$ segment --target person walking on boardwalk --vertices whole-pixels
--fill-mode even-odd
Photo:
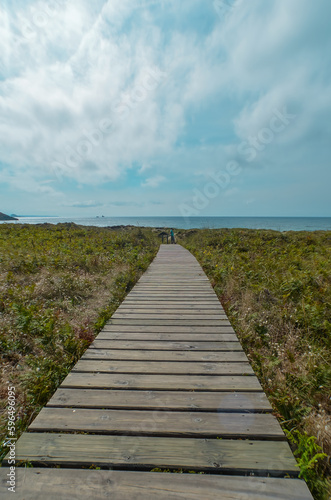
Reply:
[[[171,244],[175,244],[176,242],[175,243],[175,238],[173,229],[171,229],[170,232],[171,240]]]

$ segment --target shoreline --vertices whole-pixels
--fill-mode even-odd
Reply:
[[[124,216],[120,217],[25,217],[13,222],[14,224],[23,225],[34,225],[47,224],[51,225],[64,224],[74,224],[87,227],[126,227],[130,226],[134,227],[155,228],[175,228],[178,230],[201,229],[246,229],[269,230],[284,232],[287,231],[326,231],[331,230],[331,217],[220,217],[216,216],[210,217],[193,217],[189,218],[177,217],[127,217]],[[1,223],[8,223],[5,220]]]
[[[142,226],[138,224],[108,225],[103,226],[90,224],[79,224],[73,221],[69,222],[58,222],[54,223],[48,222],[22,222],[21,220],[17,220],[17,222],[9,221],[0,221],[0,225],[27,226],[46,227],[63,226],[68,227],[106,229],[116,231],[137,229],[150,230],[154,232],[161,231],[170,231],[171,228],[178,232],[193,231],[202,231],[206,230],[213,231],[231,231],[235,230],[248,231],[271,231],[275,233],[298,233],[307,232],[312,233],[319,232],[326,233],[331,231],[331,227],[322,229],[309,229],[305,228],[299,229],[279,229],[263,227],[247,227],[243,226],[229,227],[197,227],[193,226],[188,228],[178,227],[174,225],[160,226]]]

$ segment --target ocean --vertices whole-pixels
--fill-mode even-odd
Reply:
[[[144,227],[162,227],[178,229],[209,228],[238,228],[261,229],[270,229],[278,231],[302,231],[331,230],[331,217],[216,217],[190,217],[186,218],[182,217],[134,217],[92,217],[88,218],[68,217],[21,217],[16,223],[34,224],[49,223],[53,224],[73,222],[80,225],[103,227],[111,226],[130,225]]]

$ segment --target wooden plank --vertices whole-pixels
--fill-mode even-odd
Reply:
[[[130,292],[130,297],[137,295],[145,295],[150,297],[156,294],[164,296],[176,296],[178,295],[185,299],[189,300],[193,298],[197,299],[201,296],[206,299],[213,299],[218,300],[216,295],[212,288],[207,288],[206,286],[200,285],[189,287],[185,285],[176,287],[164,287],[160,285],[151,287],[144,286],[140,286],[136,285]]]
[[[197,280],[206,278],[206,274],[204,272],[201,267],[194,266],[190,268],[185,269],[181,269],[182,265],[177,263],[173,260],[167,268],[164,262],[159,266],[155,266],[153,269],[153,264],[151,264],[145,273],[140,277],[139,281],[152,280],[158,278],[165,281],[170,281],[178,276],[178,279],[188,279],[192,277]],[[163,270],[166,269],[166,272]]]
[[[80,372],[111,373],[124,373],[155,374],[164,374],[208,375],[212,374],[219,375],[253,375],[254,373],[248,362],[237,362],[233,363],[225,362],[201,362],[161,361],[140,361],[136,360],[132,361],[112,360],[113,361],[101,360],[79,360],[72,370],[72,373]]]
[[[223,309],[217,306],[206,308],[200,304],[183,306],[181,305],[175,305],[171,307],[164,307],[162,304],[156,305],[155,304],[149,305],[145,303],[141,306],[137,305],[137,303],[133,303],[131,304],[125,304],[118,308],[117,312],[143,314],[192,314],[193,316],[200,315],[214,315],[227,317]]]
[[[134,312],[130,313],[123,311],[119,310],[113,314],[112,319],[115,323],[119,320],[126,320],[137,323],[142,324],[141,321],[144,320],[144,322],[155,322],[154,320],[162,322],[163,321],[169,322],[169,320],[175,320],[176,322],[186,320],[190,323],[193,321],[202,322],[208,322],[208,324],[213,320],[217,320],[224,321],[228,322],[227,316],[220,313],[215,314],[213,313],[197,313],[199,314],[187,313],[168,312],[158,313],[148,313]]]
[[[202,281],[203,282],[209,282],[208,278],[204,273],[197,270],[193,269],[189,272],[182,273],[180,270],[168,268],[167,272],[165,273],[162,266],[160,270],[155,270],[152,272],[145,272],[139,280],[138,283],[154,283],[158,284],[159,282],[172,284],[175,282],[189,282],[193,283]]]
[[[205,351],[201,352],[183,351],[169,351],[135,350],[121,350],[99,349],[87,349],[81,359],[82,360],[116,360],[157,361],[173,361],[188,362],[186,361],[205,362],[248,362],[247,358],[244,352],[221,352]]]
[[[148,289],[138,288],[134,287],[130,292],[131,297],[136,295],[143,296],[152,296],[156,294],[163,296],[167,296],[182,295],[182,297],[198,298],[201,296],[205,298],[213,297],[213,298],[217,299],[215,292],[211,289],[201,289],[201,287],[198,287],[190,289],[186,289],[186,287],[170,288],[165,289],[161,287],[156,287]]]
[[[199,299],[189,298],[185,299],[181,297],[176,298],[176,296],[171,297],[157,296],[159,297],[147,296],[142,296],[132,297],[128,296],[122,303],[122,306],[133,306],[142,307],[146,306],[151,307],[158,306],[166,309],[173,306],[184,307],[202,307],[206,309],[214,308],[218,308],[222,311],[225,311],[220,304],[214,300],[206,299]]]
[[[181,282],[190,282],[190,283],[199,281],[203,281],[209,283],[209,281],[207,277],[204,273],[200,272],[200,273],[195,270],[189,273],[171,272],[167,272],[167,275],[161,272],[154,271],[152,272],[147,272],[139,279],[138,283],[150,283],[148,282],[159,283],[162,279],[162,283],[168,283],[172,284],[175,280],[176,283]]]
[[[156,269],[152,270],[149,268],[141,277],[137,283],[137,284],[148,282],[163,283],[176,284],[178,279],[178,282],[191,280],[200,281],[204,281],[210,284],[208,277],[206,281],[206,275],[202,269],[193,268],[188,272],[182,272],[179,265],[177,268],[173,261],[169,267],[166,267],[163,263]]]
[[[152,410],[172,411],[170,410],[185,411],[246,412],[271,412],[272,409],[264,393],[211,392],[191,392],[169,391],[147,391],[80,389],[63,389],[59,388],[55,393],[47,405],[49,407],[72,407],[121,409]]]
[[[215,315],[223,317],[227,317],[225,313],[219,308],[209,309],[200,308],[195,308],[188,306],[186,308],[180,307],[173,307],[168,309],[157,307],[141,307],[133,305],[129,307],[125,306],[120,306],[117,311],[113,316],[118,313],[123,314],[135,314],[139,315],[143,314],[152,315],[168,315],[174,314],[179,315],[184,314],[188,314],[192,317],[197,315],[202,316],[200,315],[206,316]]]
[[[200,285],[190,286],[186,285],[176,286],[163,286],[160,284],[155,286],[137,285],[135,286],[131,293],[137,293],[141,294],[152,295],[154,292],[170,294],[175,294],[179,293],[184,295],[188,294],[195,295],[199,295],[201,294],[211,296],[215,293],[212,288],[208,286],[204,285]]]
[[[169,281],[172,282],[173,278],[184,279],[189,279],[193,278],[197,280],[204,280],[208,279],[203,271],[201,267],[200,268],[196,266],[194,269],[186,270],[177,270],[171,269],[175,263],[173,262],[170,269],[165,274],[163,270],[164,268],[163,264],[160,268],[153,269],[152,265],[148,268],[146,272],[141,276],[138,282],[146,281],[156,279],[161,279],[165,281]]]
[[[159,287],[157,286],[166,287],[197,287],[201,285],[202,287],[213,290],[213,289],[208,278],[197,278],[192,275],[188,277],[183,277],[181,278],[173,275],[171,279],[166,280],[159,277],[155,277],[138,281],[136,285],[138,287]]]
[[[151,291],[150,293],[139,291],[132,291],[130,294],[130,299],[144,300],[169,301],[192,301],[197,303],[204,302],[213,303],[211,299],[211,295],[207,292],[206,293],[202,292],[198,294],[197,293],[181,291],[177,290],[172,292],[156,291]],[[214,301],[215,305],[218,306],[218,304]]]
[[[201,291],[199,290],[207,291],[213,295],[215,294],[214,290],[210,283],[208,279],[206,280],[194,280],[194,278],[189,278],[185,280],[178,280],[174,277],[171,282],[166,282],[156,279],[152,281],[146,282],[139,282],[135,285],[135,289],[138,290],[147,289],[145,290],[154,289],[164,289],[175,290],[179,289],[186,290],[190,291],[191,289]]]
[[[198,303],[195,301],[189,302],[163,301],[159,301],[152,301],[123,301],[119,308],[119,309],[124,310],[130,309],[139,310],[144,310],[146,309],[154,311],[157,309],[161,309],[162,311],[169,310],[173,310],[182,309],[195,311],[197,310],[200,312],[213,310],[218,311],[222,311],[225,315],[224,309],[216,304],[212,303]]]
[[[190,342],[160,341],[142,341],[102,340],[96,339],[90,346],[90,348],[109,349],[122,349],[153,350],[166,350],[171,351],[182,350],[211,351],[209,350],[218,351],[242,351],[242,348],[239,342],[198,342],[194,341]]]
[[[122,325],[143,326],[147,325],[166,326],[178,326],[182,325],[191,326],[219,326],[223,324],[230,326],[230,322],[226,318],[222,319],[208,319],[210,318],[202,319],[169,319],[165,318],[161,319],[156,318],[154,319],[139,319],[135,318],[131,319],[126,318],[120,319],[115,318],[110,320],[110,324],[115,325]]]
[[[247,473],[254,473],[276,475],[283,475],[290,474],[298,477],[299,470],[288,444],[282,441],[227,440],[161,437],[129,436],[43,433],[24,433],[17,443],[16,452],[16,461],[27,460],[33,464],[56,465],[69,465],[100,466],[105,465],[109,467],[144,468],[149,470],[156,467],[162,467],[175,469],[182,468],[187,470]]]
[[[208,309],[201,308],[201,306],[195,308],[187,306],[186,308],[180,307],[173,307],[165,309],[161,306],[145,306],[145,308],[139,307],[133,305],[130,307],[119,307],[114,314],[133,314],[141,316],[142,315],[154,316],[155,315],[167,317],[167,316],[176,315],[176,317],[180,317],[183,315],[189,315],[188,319],[194,319],[198,316],[208,317],[208,316],[220,318],[228,318],[224,311],[220,308]]]
[[[130,435],[214,438],[241,439],[287,440],[276,419],[272,414],[241,413],[177,412],[124,410],[55,408],[44,407],[29,427],[29,431],[40,432],[74,432],[78,431],[91,432],[98,434],[119,434]]]
[[[189,500],[215,500],[220,498],[220,491],[222,500],[312,500],[312,496],[303,480],[295,479],[244,477],[192,474],[171,474],[171,481],[168,474],[129,471],[88,470],[76,469],[16,468],[17,488],[15,494],[15,500],[57,500],[63,498],[64,491],[67,499],[74,500],[133,500]],[[0,471],[0,480],[3,500],[12,500],[12,492],[7,491],[7,469],[3,467]]]
[[[214,293],[213,288],[209,280],[197,280],[195,281],[191,278],[187,278],[180,280],[179,278],[173,277],[172,281],[163,281],[163,278],[150,280],[149,282],[138,281],[135,286],[135,289],[140,289],[147,288],[145,289],[153,288],[175,289],[202,289]]]
[[[263,391],[257,378],[253,376],[229,376],[207,375],[203,376],[197,375],[155,375],[152,377],[149,375],[133,374],[73,373],[71,372],[61,384],[60,388],[77,388],[116,389],[169,390],[223,391],[252,392],[257,391]]]
[[[211,341],[215,341],[238,342],[238,337],[234,334],[229,333],[205,334],[200,335],[197,333],[148,333],[123,332],[115,333],[108,331],[102,331],[96,338],[99,340],[116,340],[114,339],[123,340],[145,340],[151,341],[155,340],[172,341],[183,341],[187,342],[204,341],[204,342]]]
[[[190,325],[192,326],[182,325],[160,325],[114,325],[107,323],[101,332],[114,332],[118,333],[122,332],[149,333],[196,333],[203,336],[203,334],[220,333],[233,333],[234,335],[234,330],[230,324],[223,324],[216,326],[198,326]]]
[[[145,303],[145,302],[149,304],[154,303],[161,303],[162,305],[171,304],[179,304],[177,305],[186,304],[194,304],[198,305],[218,307],[222,307],[217,297],[208,296],[208,297],[199,298],[199,299],[180,296],[169,297],[159,296],[161,297],[156,297],[152,295],[145,296],[141,296],[137,295],[134,297],[129,294],[124,300],[121,304],[136,304]]]
[[[212,287],[209,285],[201,285],[203,284],[195,285],[178,285],[168,286],[160,284],[156,285],[141,285],[137,284],[134,288],[134,292],[138,293],[153,294],[154,290],[156,292],[174,293],[175,294],[179,292],[186,295],[187,293],[194,294],[214,294]]]

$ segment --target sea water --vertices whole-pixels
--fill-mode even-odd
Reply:
[[[331,230],[331,217],[219,217],[215,216],[193,217],[139,217],[135,216],[129,217],[86,217],[82,218],[76,217],[22,217],[17,221],[10,221],[5,223],[19,223],[36,224],[49,223],[53,224],[73,222],[79,225],[102,227],[113,226],[130,225],[144,227],[151,227],[183,229],[189,229],[198,228],[198,229],[209,228],[215,229],[224,228],[272,229],[278,231],[302,231]]]

